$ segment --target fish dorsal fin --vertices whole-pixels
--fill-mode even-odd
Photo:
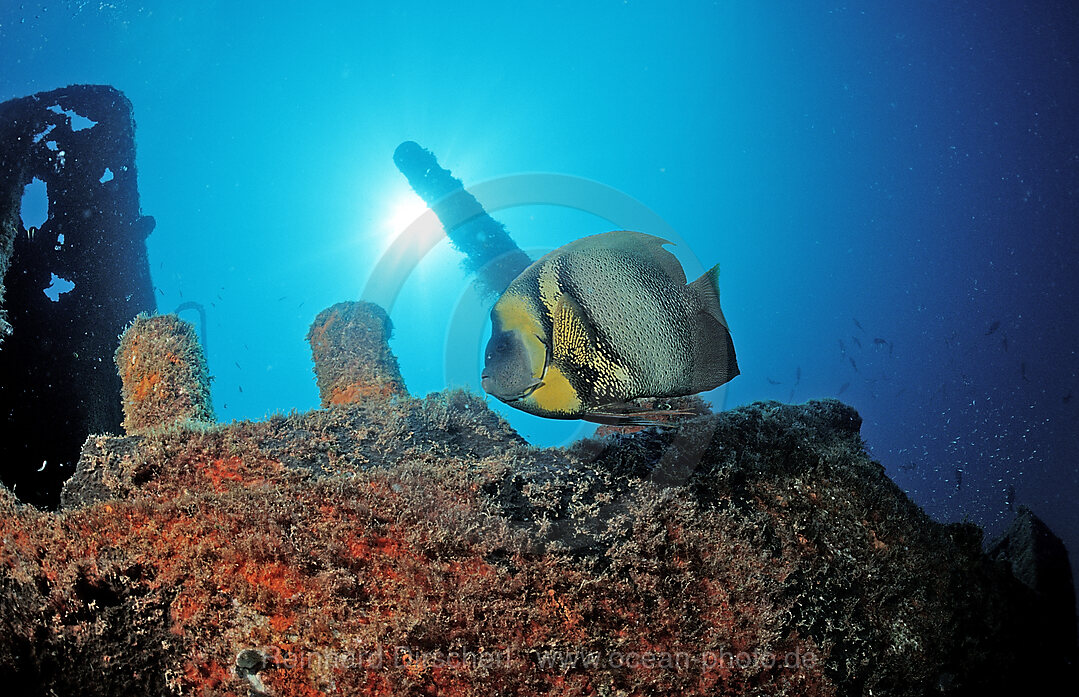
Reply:
[[[697,305],[695,320],[694,355],[691,377],[692,391],[706,391],[729,381],[739,374],[734,348],[727,322],[720,306],[718,281],[719,267],[718,264],[687,286]]]
[[[679,284],[685,284],[687,279],[681,264],[675,256],[662,246],[671,242],[660,237],[633,231],[619,230],[586,237],[576,241],[567,246],[567,251],[575,251],[588,248],[597,249],[607,249],[639,258],[657,267],[666,275]]]
[[[581,366],[590,364],[593,360],[596,349],[594,334],[582,307],[574,298],[564,292],[559,296],[553,311],[552,354],[556,361],[567,364]]]

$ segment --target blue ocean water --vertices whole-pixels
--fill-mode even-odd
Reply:
[[[558,173],[619,192],[617,211],[648,209],[683,241],[675,250],[689,270],[721,263],[720,284],[743,375],[709,396],[718,409],[767,398],[795,402],[836,395],[862,412],[867,446],[896,482],[938,520],[971,520],[999,533],[1020,504],[1032,507],[1079,557],[1079,380],[1077,376],[1079,215],[1079,7],[1070,2],[996,3],[679,3],[600,0],[584,3],[77,2],[7,2],[0,12],[0,100],[76,83],[111,84],[135,104],[141,208],[158,221],[148,247],[159,311],[202,303],[216,412],[223,422],[318,406],[305,332],[317,312],[335,302],[360,298],[378,261],[400,234],[421,234],[424,206],[394,166],[391,153],[405,139],[427,146],[468,186],[499,193],[498,182],[530,172]],[[410,392],[421,395],[456,383],[478,388],[485,310],[472,296],[457,253],[444,242],[405,265],[392,310],[396,351]],[[600,203],[577,205],[543,188],[493,212],[522,248],[534,255],[615,225]],[[561,445],[592,430],[576,422],[551,422],[492,403],[538,445]]]

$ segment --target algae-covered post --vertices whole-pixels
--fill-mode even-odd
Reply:
[[[208,372],[204,354],[193,326],[174,315],[145,316],[141,314],[124,332],[115,355],[116,364],[121,377],[125,431],[132,435],[188,421],[212,422],[214,418],[210,396]]]
[[[387,343],[392,331],[392,324],[384,309],[375,304],[366,302],[343,302],[334,305],[318,314],[309,331],[307,338],[311,346],[321,403],[324,408],[329,406],[384,400],[395,395],[408,396],[396,360]]]
[[[499,295],[531,263],[531,259],[515,244],[502,224],[490,217],[483,207],[448,170],[441,167],[433,154],[413,141],[407,141],[398,146],[394,154],[394,161],[413,189],[437,215],[453,245],[467,256],[465,265],[469,272],[476,273],[484,290],[491,295]]]

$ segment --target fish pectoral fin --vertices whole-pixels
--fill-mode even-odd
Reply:
[[[531,383],[519,394],[511,398],[502,400],[508,403],[515,402],[525,398],[532,394],[536,390],[545,385],[544,382],[538,378]]]
[[[563,292],[560,296],[553,310],[552,353],[554,360],[561,363],[581,366],[590,364],[593,360],[595,352],[595,343],[593,331],[583,309],[575,299]]]
[[[656,426],[670,428],[676,427],[679,420],[672,420],[672,417],[685,417],[700,416],[701,412],[689,409],[641,409],[630,403],[621,403],[617,404],[607,404],[598,409],[589,411],[580,418],[585,420],[606,425],[623,426]]]
[[[673,422],[658,420],[673,415],[697,415],[696,412],[668,410],[664,411],[646,411],[631,413],[623,413],[596,411],[589,412],[581,417],[583,420],[604,425],[617,426],[650,426],[668,428],[675,428],[679,425],[677,421]]]
[[[640,418],[636,415],[612,413],[606,412],[589,412],[581,417],[583,420],[603,425],[614,426],[660,426],[673,427],[674,424],[665,423],[645,418]]]

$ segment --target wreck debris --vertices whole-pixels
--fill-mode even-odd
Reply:
[[[115,356],[116,365],[122,380],[123,426],[127,434],[135,435],[187,421],[214,422],[214,416],[210,396],[208,372],[204,353],[192,325],[172,314],[152,316],[139,315],[122,334]]]
[[[398,146],[394,154],[394,161],[413,189],[438,216],[454,246],[466,255],[465,267],[471,273],[476,273],[482,289],[490,295],[498,296],[532,261],[513,241],[502,224],[493,219],[471,193],[464,189],[461,181],[439,165],[434,155],[413,141],[406,141]]]
[[[45,694],[455,694],[641,694],[821,696],[871,694],[909,695],[1041,691],[1075,679],[1075,647],[1043,632],[1043,614],[1030,612],[1041,592],[1047,608],[1073,619],[1074,602],[1042,592],[1043,583],[1023,570],[1010,544],[1001,564],[983,554],[979,528],[932,522],[866,454],[857,412],[833,399],[788,406],[768,401],[672,423],[670,428],[582,441],[567,449],[531,449],[478,396],[455,390],[419,400],[408,396],[387,340],[392,329],[384,311],[367,303],[343,303],[320,313],[309,334],[324,410],[206,429],[190,419],[211,419],[203,359],[191,327],[173,317],[139,317],[116,352],[126,403],[137,402],[127,435],[88,438],[59,512],[39,511],[0,488],[0,682]],[[686,472],[674,486],[653,475],[669,458]]]
[[[71,474],[83,442],[90,433],[120,433],[122,414],[118,398],[121,382],[111,364],[117,335],[136,314],[155,310],[145,242],[154,226],[153,218],[141,215],[136,180],[134,129],[131,104],[121,92],[106,86],[76,85],[0,103],[0,385],[0,461],[3,482],[16,487],[21,500],[55,507],[64,478]],[[22,198],[27,185],[40,194],[42,208],[26,224],[37,229],[24,229]],[[43,472],[36,472],[44,460],[50,464]]]
[[[324,396],[352,394],[355,403],[207,429],[187,423],[134,436],[89,438],[59,513],[33,510],[0,488],[0,677],[43,693],[101,695],[134,693],[243,695],[414,694],[490,695],[635,694],[834,696],[880,693],[902,696],[975,694],[1044,689],[1075,680],[1075,647],[1043,632],[1045,611],[1070,620],[1073,597],[1039,592],[1045,584],[1024,570],[1012,542],[1004,546],[1015,571],[983,554],[980,529],[968,524],[943,525],[930,520],[866,454],[857,412],[833,399],[792,406],[767,401],[614,438],[586,439],[567,449],[532,449],[476,395],[458,390],[415,399],[405,394],[386,342],[390,326],[377,307],[347,302],[321,313],[310,334]],[[687,470],[674,486],[655,475],[672,458]],[[1063,549],[1052,548],[1055,567],[1068,568]]]
[[[20,505],[0,491],[0,680],[34,681],[41,693],[103,695],[131,693],[137,676],[148,676],[155,694],[318,694],[599,694],[598,685],[611,686],[610,694],[762,695],[858,695],[977,694],[1029,684],[1039,689],[1073,676],[1068,647],[1047,640],[1036,617],[1026,613],[1032,592],[983,554],[975,526],[935,524],[865,455],[856,412],[832,399],[798,406],[766,402],[692,419],[671,430],[642,432],[612,440],[587,440],[568,450],[529,448],[476,396],[456,392],[350,405],[210,429],[168,428],[139,437],[101,438],[80,463],[78,472],[119,483],[112,468],[135,473],[138,483],[51,514]],[[698,437],[704,456],[683,487],[656,486],[648,474],[673,443]],[[1021,671],[1032,651],[1040,658],[1036,671]]]
[[[1017,514],[1004,534],[989,546],[988,555],[1008,565],[1015,577],[1034,593],[1032,612],[1039,617],[1038,621],[1050,643],[1076,647],[1077,636],[1074,588],[1068,553],[1062,541],[1027,506],[1020,506]]]
[[[408,396],[395,356],[387,344],[392,332],[392,324],[386,312],[378,305],[366,302],[341,302],[319,313],[312,324],[307,336],[311,348],[322,407],[373,401],[378,402],[394,396]]]

